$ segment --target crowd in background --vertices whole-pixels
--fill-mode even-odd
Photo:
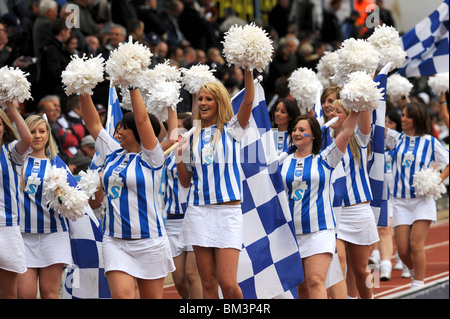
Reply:
[[[312,10],[304,10],[301,19],[293,20],[290,16],[293,0],[279,0],[267,16],[267,23],[260,19],[249,21],[240,18],[232,7],[223,8],[223,17],[219,17],[219,11],[213,0],[181,0],[167,1],[147,0],[2,0],[0,8],[0,67],[7,65],[20,68],[29,74],[27,78],[30,82],[33,99],[21,104],[21,112],[26,114],[48,112],[46,100],[55,101],[56,115],[54,126],[59,142],[66,152],[62,155],[66,163],[81,148],[82,130],[71,124],[80,124],[79,103],[66,95],[61,80],[61,73],[70,61],[72,55],[103,56],[106,61],[111,51],[118,47],[119,43],[126,42],[129,38],[149,46],[153,54],[151,67],[166,60],[177,67],[188,67],[200,63],[208,65],[216,70],[214,74],[234,96],[243,86],[243,71],[227,65],[221,53],[223,36],[230,26],[246,24],[252,22],[264,28],[273,40],[274,52],[272,61],[263,72],[263,84],[269,109],[274,109],[272,104],[279,98],[286,97],[291,98],[287,84],[290,74],[299,67],[307,67],[315,71],[318,62],[325,52],[338,49],[342,41],[350,37],[367,38],[373,30],[365,28],[364,21],[367,14],[364,8],[353,6],[350,16],[340,22],[336,14],[341,7],[343,0],[332,0],[325,3],[321,26],[312,26]],[[427,104],[434,124],[434,137],[448,138],[448,129],[440,122],[438,97],[432,95],[423,78],[411,78],[414,86],[410,96]],[[106,78],[98,85],[93,94],[93,100],[99,112],[105,114],[108,98],[109,82]],[[380,10],[380,22],[395,27],[395,22],[389,10],[385,9],[381,0],[377,0],[376,4]],[[184,99],[176,106],[179,113],[190,112],[192,96],[183,89],[180,96]],[[75,11],[73,5],[78,7],[79,20],[72,19]],[[67,21],[72,21],[74,27],[67,26]],[[396,106],[394,101],[387,108]]]

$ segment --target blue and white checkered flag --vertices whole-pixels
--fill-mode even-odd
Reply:
[[[421,21],[411,30],[401,37],[403,47],[407,54],[407,58],[404,64],[398,71],[402,76],[409,77],[424,76],[433,75],[439,73],[449,72],[449,0],[445,0],[431,15]]]
[[[382,97],[377,108],[371,112],[371,121],[372,125],[370,145],[371,147],[371,155],[368,161],[368,166],[369,180],[372,192],[372,196],[371,207],[374,213],[378,226],[388,226],[388,213],[387,208],[388,192],[387,181],[385,181],[385,175],[386,171],[385,162],[385,123],[386,101],[386,93],[387,75],[391,66],[391,62],[389,62],[378,74],[374,81],[379,83],[377,88],[382,88],[383,99]]]
[[[112,136],[113,136],[117,123],[123,118],[123,114],[118,97],[117,92],[114,86],[110,86],[108,102],[108,106],[107,117],[105,125],[105,130]],[[103,164],[103,162],[99,156],[100,155],[96,152],[93,157],[89,169],[94,170],[98,170]]]
[[[74,222],[69,220],[69,231],[71,242],[71,248],[74,265],[66,267],[62,292],[62,298],[67,299],[86,299],[111,298],[109,287],[104,271],[102,256],[102,242],[103,232],[99,224],[90,207],[86,207],[86,212],[83,217]]]
[[[240,256],[238,270],[238,282],[242,290],[244,298],[251,299],[266,299],[273,298],[295,287],[303,281],[303,271],[292,219],[280,172],[278,168],[278,159],[273,137],[263,89],[257,78],[255,82],[255,96],[249,129],[241,144],[241,161],[243,185],[243,195],[242,208],[244,225],[243,246]],[[233,111],[237,113],[244,96],[243,90],[232,99]]]

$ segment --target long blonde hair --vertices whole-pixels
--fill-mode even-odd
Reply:
[[[30,130],[31,131],[35,129],[38,126],[43,123],[45,123],[46,129],[48,134],[48,138],[47,142],[45,146],[45,152],[48,158],[53,158],[57,153],[57,147],[53,139],[51,131],[51,128],[47,120],[43,117],[39,115],[29,115],[25,120],[25,122]]]
[[[0,142],[0,147],[4,146],[2,145],[4,144],[8,144],[18,139],[18,137],[14,128],[8,117],[4,111],[0,108],[0,117],[2,120],[4,128],[3,138]]]
[[[199,91],[199,94],[202,90],[206,90],[212,96],[216,103],[218,108],[217,111],[217,128],[215,132],[212,140],[214,141],[214,148],[221,139],[222,131],[225,124],[229,122],[234,115],[230,95],[226,89],[221,83],[217,82],[208,82],[210,83],[203,84]],[[200,135],[202,127],[204,129],[204,122],[200,116],[200,110],[197,106],[196,112],[193,118],[200,120],[201,125],[196,127],[194,134],[194,145],[196,144]]]

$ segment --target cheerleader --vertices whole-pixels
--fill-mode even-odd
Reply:
[[[286,157],[281,166],[281,174],[283,178],[291,212],[293,216],[294,224],[305,276],[305,282],[300,285],[298,289],[299,298],[326,299],[327,295],[325,287],[325,282],[329,266],[336,247],[335,229],[336,223],[332,207],[332,199],[330,195],[331,175],[334,169],[339,163],[345,152],[348,142],[359,117],[359,112],[351,112],[344,124],[341,133],[337,139],[329,146],[325,150],[321,151],[322,142],[320,125],[314,117],[307,115],[300,116],[294,120],[289,132],[293,144],[296,148],[296,152]]]
[[[20,233],[19,218],[19,173],[20,169],[19,165],[23,164],[27,155],[32,151],[30,147],[31,143],[31,135],[29,130],[22,117],[17,109],[16,101],[7,103],[6,113],[0,108],[0,139],[1,143],[0,158],[0,168],[1,172],[0,185],[1,190],[0,202],[0,299],[15,299],[17,296],[17,280],[18,274],[25,273],[27,269],[26,264],[24,243]],[[20,137],[19,141],[12,124],[11,121],[15,123],[16,128]]]
[[[277,129],[274,133],[274,138],[277,151],[278,155],[283,151],[287,149],[289,144],[288,137],[289,137],[288,130],[292,121],[296,119],[300,114],[300,110],[295,101],[286,98],[282,98],[277,101],[274,113],[274,124]]]
[[[107,199],[107,208],[103,222],[104,234],[102,247],[105,270],[111,292],[112,298],[124,298],[131,299],[135,297],[135,281],[137,280],[140,298],[162,298],[163,293],[164,279],[174,268],[162,215],[159,191],[164,161],[164,154],[157,138],[159,131],[159,122],[151,121],[139,90],[132,88],[130,92],[132,112],[125,113],[122,120],[121,139],[120,143],[110,136],[103,127],[90,95],[84,94],[80,96],[82,112],[87,128],[96,141],[96,150],[105,162],[102,181]]]
[[[165,168],[164,209],[167,214],[166,224],[166,228],[176,269],[172,274],[172,277],[176,288],[182,299],[202,299],[202,289],[192,246],[188,246],[183,243],[181,239],[181,229],[184,217],[184,212],[186,208],[186,204],[188,189],[182,186],[178,179],[175,153],[171,152],[166,159]],[[178,115],[178,134],[182,134],[192,128],[192,120],[189,114],[183,113]]]
[[[237,115],[233,116],[231,99],[226,89],[221,83],[213,82],[202,85],[197,96],[197,114],[192,115],[194,119],[199,119],[196,130],[187,143],[177,151],[177,156],[184,156],[177,159],[177,168],[179,181],[185,187],[189,187],[188,206],[183,224],[182,234],[185,244],[193,246],[201,279],[204,298],[218,298],[218,284],[225,298],[242,298],[242,292],[237,283],[237,269],[240,251],[242,247],[243,225],[241,206],[241,185],[239,156],[240,152],[239,143],[243,137],[251,114],[254,97],[254,81],[252,72],[245,68],[245,95]]]
[[[426,259],[424,247],[427,234],[431,223],[436,221],[436,204],[433,196],[421,196],[413,186],[414,175],[422,169],[428,168],[435,164],[443,164],[445,167],[440,175],[441,183],[449,176],[449,153],[441,143],[429,134],[431,130],[431,121],[426,106],[418,102],[408,103],[402,107],[401,123],[403,134],[387,128],[386,137],[386,146],[394,151],[393,156],[393,188],[392,192],[393,224],[398,253],[402,261],[410,270],[413,279],[411,288],[423,286],[426,266]]]
[[[370,111],[362,111],[360,117],[357,128],[351,138],[345,156],[341,159],[346,178],[346,192],[342,194],[343,204],[341,212],[338,230],[338,240],[337,245],[345,245],[347,253],[346,262],[351,271],[347,271],[347,284],[348,294],[351,296],[359,292],[360,297],[366,299],[372,298],[372,287],[366,283],[371,275],[368,269],[368,260],[370,253],[371,245],[379,240],[375,218],[370,205],[372,198],[367,167],[371,126],[370,121]],[[341,132],[343,123],[349,114],[349,110],[345,108],[343,102],[338,100],[334,102],[330,117],[339,117],[338,121],[330,126],[333,138],[337,138]],[[354,285],[349,281],[350,273],[354,275],[354,279],[356,283],[357,292],[351,291],[351,289]],[[345,273],[345,267],[341,270]]]
[[[30,115],[25,121],[32,135],[32,150],[25,162],[22,171],[23,191],[19,193],[21,215],[20,224],[22,235],[25,245],[27,272],[18,276],[18,299],[36,299],[39,284],[39,291],[42,299],[57,299],[64,266],[72,263],[71,250],[67,219],[60,216],[57,212],[50,208],[46,203],[44,178],[48,169],[53,165],[65,168],[72,182],[76,183],[67,166],[56,154],[57,149],[52,137],[51,129],[48,123],[41,115]]]

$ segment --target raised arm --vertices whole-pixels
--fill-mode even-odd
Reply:
[[[176,142],[177,142],[178,138],[178,128],[177,113],[176,109],[169,108],[168,113],[168,121],[167,119],[168,130],[167,139],[161,143],[161,146],[164,152],[166,150]]]
[[[156,136],[150,121],[146,107],[141,95],[139,89],[130,89],[130,94],[133,112],[134,117],[136,124],[137,130],[141,139],[142,145],[145,149],[149,150],[153,150],[158,144],[158,140]]]
[[[362,111],[359,118],[358,125],[360,132],[366,135],[370,134],[371,130],[371,111]]]
[[[364,112],[356,112],[352,110],[347,117],[342,125],[342,127],[338,135],[335,140],[336,145],[342,153],[345,153],[348,144],[351,136],[352,135],[357,124]]]
[[[18,154],[23,155],[27,151],[31,144],[32,138],[30,131],[23,118],[18,111],[17,106],[17,101],[16,101],[6,103],[7,105],[6,113],[10,120],[15,123],[17,130],[19,134],[20,138],[15,147]]]
[[[237,118],[242,128],[246,126],[249,120],[251,115],[255,92],[254,80],[252,71],[245,69],[244,71],[245,85],[245,89],[244,98],[240,106],[237,116]]]
[[[102,122],[93,102],[91,96],[87,94],[82,94],[84,95],[80,95],[80,102],[82,111],[82,115],[85,122],[85,125],[91,136],[96,140],[100,132],[103,128]]]

